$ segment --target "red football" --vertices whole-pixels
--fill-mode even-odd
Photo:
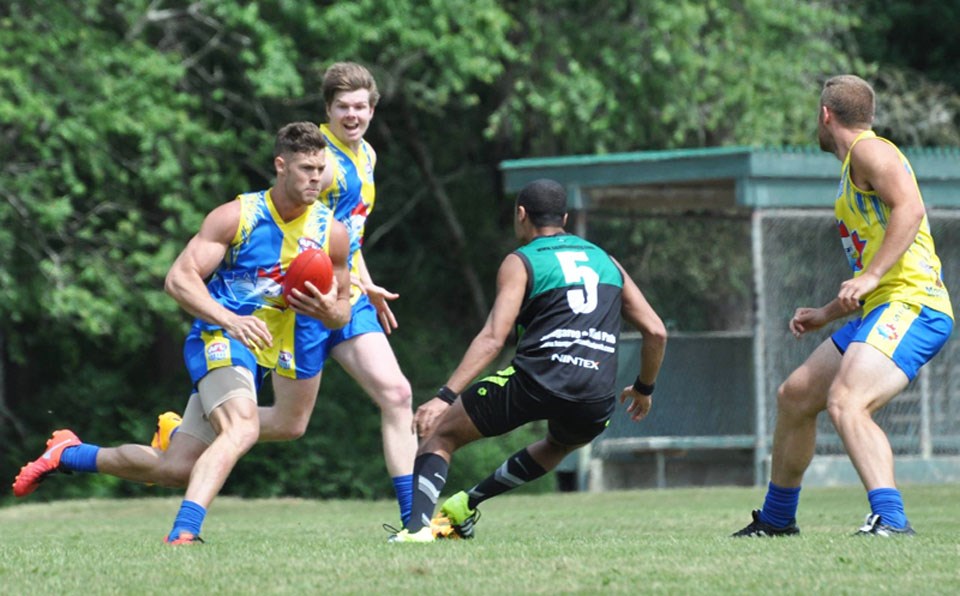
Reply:
[[[304,293],[309,294],[304,282],[309,281],[324,294],[331,288],[333,280],[333,268],[331,259],[326,252],[320,249],[308,249],[296,256],[290,264],[286,272],[283,283],[283,295],[286,300],[294,287]]]

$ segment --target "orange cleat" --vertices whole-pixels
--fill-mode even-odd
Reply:
[[[176,412],[168,411],[158,416],[157,429],[153,436],[151,443],[152,448],[162,451],[166,451],[169,447],[173,435],[178,429],[183,420]]]
[[[431,520],[430,527],[435,539],[456,539],[460,537],[451,522],[450,518],[438,512]]]
[[[65,429],[54,431],[51,437],[46,444],[46,451],[37,459],[22,467],[13,484],[13,492],[16,497],[24,497],[35,491],[39,484],[49,475],[58,471],[63,450],[68,447],[80,445],[81,441],[72,431]]]

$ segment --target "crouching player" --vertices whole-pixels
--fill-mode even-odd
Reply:
[[[479,503],[540,477],[555,467],[565,456],[602,433],[616,406],[617,349],[622,318],[638,328],[644,336],[637,382],[621,391],[620,401],[630,400],[628,411],[636,421],[646,416],[666,345],[666,328],[632,279],[616,261],[597,246],[564,231],[567,199],[563,186],[551,180],[538,180],[521,189],[515,204],[515,233],[523,245],[504,259],[498,271],[496,300],[484,327],[474,339],[456,370],[436,396],[418,409],[414,418],[420,435],[425,437],[414,464],[415,489],[410,523],[390,538],[392,542],[432,542],[439,530],[430,523],[440,492],[444,487],[452,455],[459,448],[478,439],[501,435],[533,420],[548,420],[548,435],[508,458],[495,472],[468,491],[456,493],[442,505],[440,517],[447,517],[456,536],[472,538]],[[522,333],[511,367],[469,385],[498,355],[514,325]]]

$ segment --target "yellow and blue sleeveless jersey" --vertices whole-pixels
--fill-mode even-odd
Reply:
[[[890,214],[890,208],[875,191],[864,190],[855,186],[850,175],[850,164],[853,147],[862,139],[876,138],[893,146],[920,194],[914,172],[908,160],[893,143],[876,135],[873,131],[865,131],[855,139],[842,165],[841,178],[835,206],[835,214],[844,250],[856,278],[869,265],[883,241]],[[928,307],[953,317],[949,294],[942,280],[941,263],[936,253],[927,218],[925,214],[913,243],[899,260],[881,279],[877,288],[864,298],[863,315],[883,304],[898,301]]]
[[[375,198],[374,172],[376,157],[372,147],[363,139],[356,153],[339,140],[330,130],[327,124],[321,124],[320,129],[328,145],[327,155],[334,158],[335,171],[333,184],[321,194],[320,201],[332,210],[336,219],[344,224],[348,231],[350,239],[351,273],[359,276],[359,269],[353,254],[362,247],[367,218],[374,208]],[[359,299],[360,291],[354,285],[351,289],[351,303]]]
[[[207,286],[212,297],[230,311],[242,315],[252,315],[265,322],[273,338],[273,345],[256,353],[257,365],[295,378],[295,346],[304,344],[303,333],[323,333],[322,326],[317,325],[296,331],[296,313],[288,307],[282,296],[282,286],[285,274],[292,260],[305,249],[319,248],[329,252],[330,232],[334,214],[322,203],[315,203],[296,219],[285,223],[277,212],[268,190],[239,195],[236,199],[241,202],[240,224],[221,265],[213,274]],[[218,326],[198,319],[194,323],[194,331],[207,335],[223,330]],[[217,365],[210,358],[208,353],[206,368],[213,368]]]

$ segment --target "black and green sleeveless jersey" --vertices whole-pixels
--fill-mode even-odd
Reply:
[[[528,276],[528,284],[517,322],[519,341],[513,362],[515,366],[553,395],[575,401],[593,401],[606,398],[615,393],[617,350],[621,320],[622,273],[609,256],[597,246],[574,235],[563,234],[538,238],[515,251],[525,265]]]

